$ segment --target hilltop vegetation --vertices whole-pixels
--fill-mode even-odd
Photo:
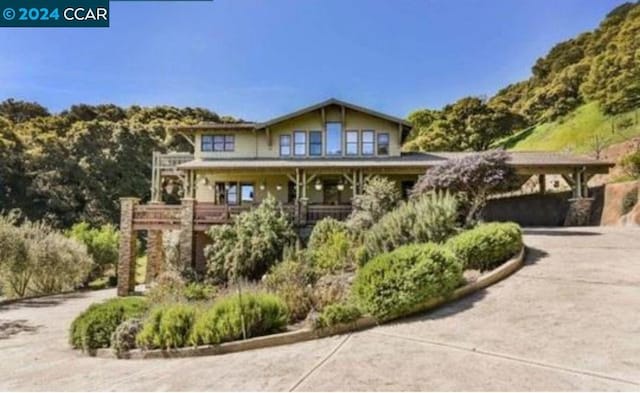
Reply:
[[[594,31],[581,34],[577,37],[560,43],[553,47],[546,56],[538,59],[532,68],[532,76],[528,79],[505,87],[494,96],[486,100],[470,97],[466,97],[440,110],[419,110],[408,116],[416,127],[411,139],[405,146],[405,150],[470,150],[488,147],[520,130],[507,145],[518,148],[541,147],[547,149],[565,149],[572,143],[577,143],[577,151],[585,151],[587,143],[607,120],[616,122],[620,115],[640,107],[640,14],[640,2],[623,4],[611,11]],[[555,140],[547,145],[541,142],[550,139]],[[572,119],[576,127],[571,126]]]
[[[39,104],[8,99],[0,103],[0,211],[20,210],[23,216],[32,220],[43,220],[56,227],[66,228],[77,222],[84,221],[96,225],[118,222],[119,213],[119,197],[128,196],[149,197],[152,151],[164,152],[170,149],[188,151],[190,147],[183,138],[168,139],[167,126],[178,124],[193,124],[203,121],[234,121],[229,118],[222,118],[215,113],[202,108],[178,108],[166,106],[146,108],[137,106],[123,108],[113,105],[75,105],[55,116]]]
[[[579,154],[589,154],[596,158],[604,147],[627,140],[640,134],[640,110],[631,111],[613,115],[605,115],[599,107],[597,101],[582,105],[561,118],[525,129],[497,142],[494,147],[502,147],[512,150],[540,150],[563,151]]]

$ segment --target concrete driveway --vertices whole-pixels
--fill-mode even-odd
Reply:
[[[71,319],[90,303],[115,295],[111,290],[46,298],[0,307],[0,389],[5,390],[640,390],[640,230],[612,228],[564,229],[531,229],[526,231],[526,244],[531,247],[526,266],[507,279],[480,293],[422,316],[358,333],[287,346],[221,356],[180,359],[129,361],[88,358],[69,349],[66,333]]]

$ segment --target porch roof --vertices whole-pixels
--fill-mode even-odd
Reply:
[[[475,153],[472,152],[426,152],[424,153],[404,153],[400,156],[380,157],[343,157],[337,158],[321,157],[281,158],[249,158],[199,159],[180,164],[177,168],[185,170],[212,169],[272,169],[319,168],[323,169],[340,168],[413,168],[423,169],[442,164],[450,159],[461,158]],[[607,173],[614,163],[552,152],[508,152],[509,156],[508,162],[516,168],[565,169],[584,168],[593,173]]]

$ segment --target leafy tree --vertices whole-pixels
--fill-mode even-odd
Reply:
[[[106,224],[99,228],[91,228],[87,222],[81,222],[74,225],[67,233],[68,236],[82,243],[87,247],[87,251],[93,260],[94,263],[93,268],[89,275],[88,280],[89,281],[102,276],[108,268],[116,266],[118,258],[119,234],[114,225]]]
[[[418,128],[418,135],[405,146],[406,150],[414,151],[419,150],[486,150],[498,139],[511,134],[515,130],[524,126],[524,119],[519,115],[512,112],[504,105],[493,107],[489,106],[486,101],[476,97],[466,97],[451,105],[445,106],[441,112],[436,112],[425,110],[412,113],[410,117]]]
[[[21,123],[36,118],[49,116],[49,113],[47,109],[39,104],[34,102],[27,102],[10,98],[0,102],[0,116],[5,118],[13,123]]]
[[[473,154],[457,159],[450,160],[440,165],[430,168],[417,182],[412,192],[413,197],[435,190],[448,190],[461,195],[467,203],[465,218],[466,225],[470,226],[476,221],[481,210],[485,205],[488,197],[491,193],[506,190],[512,187],[515,176],[515,172],[511,166],[507,165],[508,154],[503,151],[497,150]]]

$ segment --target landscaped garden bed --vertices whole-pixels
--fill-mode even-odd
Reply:
[[[507,276],[521,266],[524,250],[521,229],[514,223],[478,223],[476,214],[480,203],[468,193],[451,193],[419,183],[411,199],[401,202],[396,185],[386,179],[374,177],[367,182],[364,192],[353,200],[354,212],[346,222],[325,219],[317,223],[303,248],[285,213],[273,198],[268,198],[256,209],[239,215],[233,224],[212,227],[209,233],[213,243],[205,250],[208,263],[205,277],[180,267],[176,261],[168,261],[168,268],[144,296],[114,299],[93,305],[76,319],[71,327],[70,340],[72,346],[91,354],[129,358],[188,356],[224,353],[291,343],[365,328],[427,310],[489,285]],[[501,165],[487,165],[488,157],[483,157],[475,171],[497,170]],[[487,176],[475,177],[486,181]]]

